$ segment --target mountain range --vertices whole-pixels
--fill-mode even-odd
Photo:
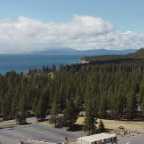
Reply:
[[[107,55],[101,55],[89,56],[85,56],[81,58],[81,60],[88,61],[90,63],[144,63],[144,48],[141,48],[134,52],[130,51],[128,54],[124,53],[126,54],[122,53],[120,55],[120,52],[117,56],[117,54]]]
[[[52,55],[72,55],[87,56],[92,56],[107,55],[125,55],[127,54],[136,52],[136,49],[132,49],[118,50],[103,49],[99,49],[83,50],[77,50],[69,48],[55,48],[53,49],[49,49],[45,51],[37,52],[37,54]]]

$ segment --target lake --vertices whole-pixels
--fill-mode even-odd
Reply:
[[[17,72],[24,72],[30,69],[37,68],[41,68],[43,66],[50,66],[54,64],[57,66],[62,64],[63,65],[68,64],[79,63],[80,61],[80,56],[76,55],[32,55],[28,54],[30,55],[0,55],[0,73],[4,74],[5,73],[9,71],[14,70]]]

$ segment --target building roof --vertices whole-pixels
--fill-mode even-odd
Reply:
[[[86,136],[78,138],[78,141],[83,141],[91,143],[92,142],[100,141],[106,139],[115,138],[116,136],[116,134],[102,133],[98,134],[96,134],[88,136]]]
[[[24,144],[57,144],[55,143],[54,143],[46,141],[33,140],[28,140],[28,142]]]

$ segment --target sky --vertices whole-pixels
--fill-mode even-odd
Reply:
[[[27,53],[37,51],[44,51],[48,49],[59,48],[71,48],[79,50],[96,49],[136,49],[144,47],[144,7],[144,0],[0,0],[0,53]]]

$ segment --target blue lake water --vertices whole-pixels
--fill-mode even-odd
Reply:
[[[9,71],[14,70],[18,72],[22,72],[26,71],[30,69],[36,68],[40,68],[45,65],[46,66],[50,66],[54,64],[56,65],[67,64],[79,63],[80,61],[80,56],[76,55],[0,55],[0,73],[4,73],[3,74]]]

